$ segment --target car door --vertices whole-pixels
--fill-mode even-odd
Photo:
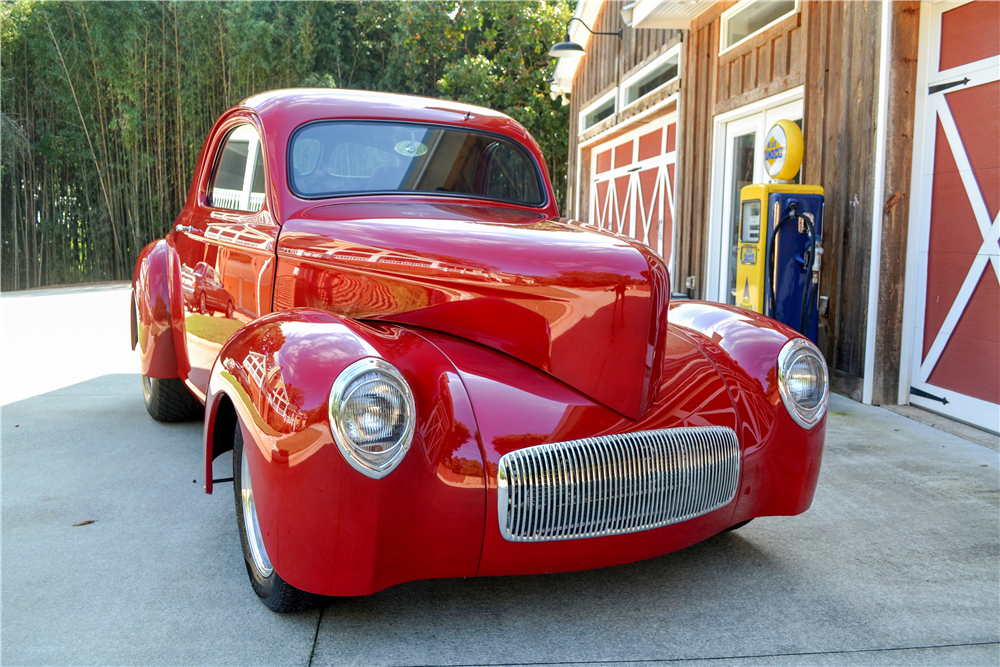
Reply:
[[[272,216],[267,190],[266,149],[251,118],[238,118],[220,127],[210,142],[212,167],[200,189],[204,195],[175,226],[173,240],[181,261],[182,291],[184,297],[185,341],[191,368],[186,383],[202,396],[206,393],[211,370],[222,346],[236,330],[260,316],[271,312],[276,242],[280,227]]]

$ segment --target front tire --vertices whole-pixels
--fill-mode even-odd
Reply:
[[[267,555],[257,518],[256,507],[241,427],[237,424],[234,436],[233,459],[233,480],[238,528],[245,564],[252,588],[265,606],[278,613],[301,611],[312,607],[316,601],[316,596],[296,588],[283,580],[274,569]]]
[[[154,420],[162,422],[179,422],[200,419],[204,413],[204,409],[200,402],[195,398],[180,379],[153,378],[142,375],[142,385],[145,404],[148,413]]]

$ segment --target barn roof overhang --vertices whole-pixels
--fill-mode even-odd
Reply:
[[[623,18],[628,26],[634,29],[689,29],[692,20],[715,4],[715,0],[639,0],[623,8]]]

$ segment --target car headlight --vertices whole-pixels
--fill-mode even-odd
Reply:
[[[787,342],[779,352],[777,365],[779,390],[784,404],[791,417],[803,428],[810,429],[825,416],[828,403],[829,381],[827,365],[820,351],[807,339],[797,338]]]
[[[389,474],[402,460],[409,448],[413,437],[415,408],[412,391],[401,373],[392,365],[380,359],[366,358],[352,364],[339,375],[332,388],[329,400],[329,419],[333,435],[339,449],[350,465],[360,472],[376,480]]]

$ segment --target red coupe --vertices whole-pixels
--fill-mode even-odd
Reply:
[[[810,507],[819,473],[828,399],[828,373],[822,354],[803,336],[765,317],[724,305],[670,299],[670,279],[664,262],[648,246],[580,223],[560,220],[544,160],[534,139],[513,119],[487,109],[446,101],[358,91],[290,90],[254,95],[220,117],[202,148],[186,204],[170,234],[142,250],[133,276],[132,343],[139,348],[146,406],[154,419],[170,421],[204,417],[205,490],[213,492],[212,460],[232,451],[236,517],[249,578],[257,595],[275,612],[305,608],[318,596],[355,596],[417,579],[555,572],[609,566],[666,554],[765,515],[795,515]],[[204,265],[228,297],[188,309],[194,286],[183,283]]]

